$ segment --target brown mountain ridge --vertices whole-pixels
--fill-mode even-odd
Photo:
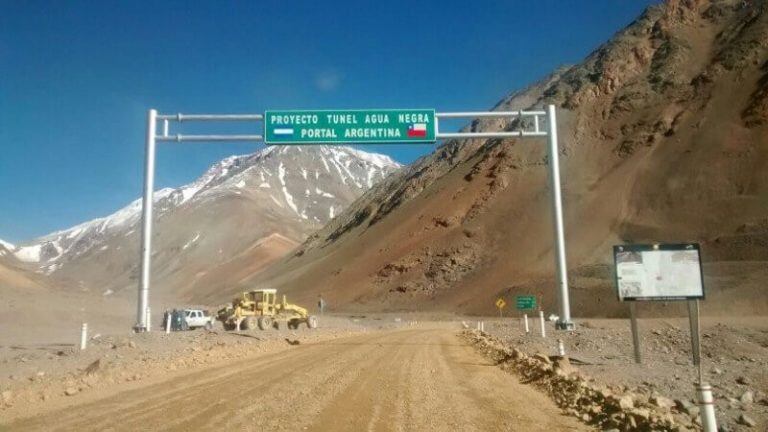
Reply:
[[[572,310],[575,316],[619,316],[626,311],[616,300],[613,287],[611,245],[619,243],[693,241],[702,243],[707,294],[706,313],[768,313],[768,294],[760,281],[768,278],[768,89],[768,15],[765,1],[672,1],[652,7],[577,65],[560,71],[500,101],[493,110],[540,108],[549,103],[557,104]],[[231,290],[254,285],[276,286],[298,300],[313,301],[320,292],[336,309],[441,310],[492,314],[495,297],[527,293],[542,295],[546,310],[555,311],[553,247],[545,140],[449,140],[437,151],[375,186],[286,258]],[[466,129],[485,131],[511,129],[514,125],[502,120],[474,121]],[[650,305],[641,309],[652,315],[670,308]]]

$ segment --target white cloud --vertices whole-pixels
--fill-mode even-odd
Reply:
[[[336,90],[339,86],[341,81],[341,76],[337,71],[333,70],[328,70],[318,73],[315,77],[315,85],[317,89],[321,91],[328,92]]]

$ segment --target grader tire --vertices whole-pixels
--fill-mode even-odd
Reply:
[[[308,328],[311,329],[316,329],[318,325],[317,317],[315,316],[309,316],[307,319],[306,323]]]
[[[256,318],[252,316],[248,316],[250,317],[245,318],[241,324],[241,328],[245,330],[251,330],[255,329],[258,324],[259,328],[261,325],[259,320],[257,324],[257,322]]]
[[[299,325],[299,324],[298,320],[294,319],[292,319],[287,322],[287,327],[290,329],[298,329]]]
[[[271,328],[272,326],[272,319],[267,316],[263,316],[258,318],[258,327],[262,330],[267,330]]]
[[[229,331],[237,330],[236,329],[236,325],[232,323],[223,323],[224,330]]]

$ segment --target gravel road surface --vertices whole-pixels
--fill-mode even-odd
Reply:
[[[565,416],[547,397],[491,364],[458,337],[455,324],[436,325],[384,331],[295,346],[278,352],[257,354],[249,358],[223,362],[202,370],[176,374],[139,385],[101,389],[79,400],[75,397],[64,406],[35,413],[6,425],[8,430],[97,430],[101,431],[144,430],[214,430],[407,431],[499,431],[503,430],[548,431],[590,430],[573,418]]]

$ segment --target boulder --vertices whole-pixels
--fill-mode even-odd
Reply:
[[[623,410],[630,410],[634,408],[634,400],[632,396],[633,395],[625,395],[620,398],[619,397],[618,403],[619,407]]]
[[[738,423],[748,427],[751,428],[755,427],[757,423],[756,422],[756,421],[744,414],[741,414],[737,421]]]
[[[752,404],[754,401],[754,393],[751,391],[747,391],[743,393],[739,399],[739,401],[743,404],[747,405],[748,404]]]
[[[675,402],[671,399],[658,395],[653,395],[649,400],[650,403],[655,406],[665,410],[668,410],[675,406]]]

